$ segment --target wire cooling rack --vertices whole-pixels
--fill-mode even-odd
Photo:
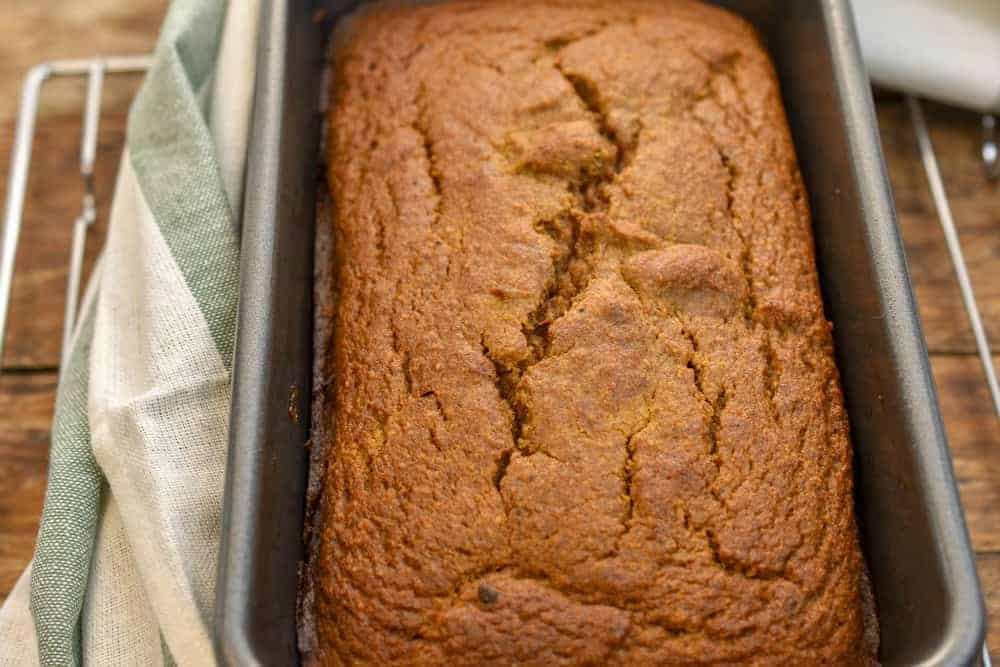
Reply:
[[[106,75],[143,73],[149,67],[151,56],[137,55],[75,60],[58,60],[40,64],[30,70],[24,82],[13,147],[2,231],[0,235],[0,360],[3,355],[16,253],[21,229],[35,127],[41,92],[45,82],[54,77],[87,77],[87,89],[84,105],[79,174],[83,181],[84,191],[80,213],[73,223],[62,337],[60,368],[65,368],[76,320],[87,232],[96,219],[95,193],[93,171],[95,161],[103,84]],[[961,245],[920,101],[908,95],[906,101],[933,199],[981,361],[995,412],[1000,418],[1000,389],[991,356],[991,351],[969,276]],[[982,116],[982,155],[987,178],[1000,177],[1000,153],[997,142],[997,124],[994,116]],[[980,653],[983,667],[993,667],[985,640]]]
[[[87,77],[87,89],[83,111],[83,126],[79,172],[85,186],[80,215],[73,221],[72,239],[63,327],[60,368],[65,368],[72,334],[75,325],[87,232],[96,219],[95,191],[93,173],[97,145],[103,84],[106,75],[142,73],[149,67],[150,56],[143,55],[73,60],[57,60],[37,65],[30,70],[23,85],[21,102],[15,132],[0,248],[0,360],[4,351],[11,291],[17,248],[21,230],[35,127],[41,92],[45,82],[55,77]]]

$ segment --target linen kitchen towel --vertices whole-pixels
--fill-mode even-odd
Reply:
[[[212,642],[213,610],[227,441],[230,378],[237,303],[240,207],[254,77],[259,1],[175,0],[167,15],[151,67],[131,109],[106,244],[84,298],[68,367],[62,369],[53,424],[49,479],[34,558],[0,611],[0,666],[34,665],[209,664],[214,661]]]

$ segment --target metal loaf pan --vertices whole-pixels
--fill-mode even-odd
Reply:
[[[869,90],[846,0],[722,0],[722,4],[756,23],[777,66],[787,112],[813,212],[820,275],[828,317],[832,320],[856,455],[857,505],[880,618],[880,660],[887,665],[972,664],[985,631],[983,605],[897,227]],[[311,285],[320,120],[317,108],[326,42],[335,19],[357,6],[358,1],[265,0],[243,226],[241,291],[216,622],[220,657],[228,664],[296,664],[296,594],[301,560],[313,343]]]

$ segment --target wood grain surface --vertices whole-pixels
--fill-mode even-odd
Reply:
[[[0,377],[0,498],[0,599],[6,598],[32,553],[44,493],[48,458],[49,432],[56,381],[55,373],[9,374]]]
[[[37,125],[23,228],[16,265],[10,316],[16,324],[8,334],[3,361],[4,368],[53,369],[58,362],[60,338],[50,332],[60,330],[65,302],[66,271],[73,219],[80,213],[83,184],[78,172],[85,79],[52,79],[44,85]],[[0,19],[0,180],[5,192],[20,93],[25,74],[34,64],[53,59],[150,53],[167,5],[166,0],[89,0],[83,3],[66,0],[5,0]],[[105,78],[95,181],[100,212],[87,249],[87,271],[96,258],[113,190],[129,104],[141,79],[133,75],[112,75]]]
[[[79,208],[81,188],[76,172],[83,84],[60,82],[46,89],[44,110],[40,116],[23,240],[19,251],[11,325],[0,384],[0,566],[0,601],[5,598],[31,555],[45,486],[49,424],[54,396],[70,225]],[[966,514],[993,625],[988,639],[995,654],[1000,654],[1000,454],[1000,426],[994,414],[931,199],[906,110],[898,96],[879,93],[877,107],[882,139],[910,268]],[[0,23],[0,182],[4,188],[20,82],[30,66],[46,58],[147,52],[151,50],[167,1],[128,2],[107,0],[85,3],[50,0],[15,0]],[[979,117],[973,114],[928,103],[926,111],[983,316],[1000,363],[1000,187],[984,178],[979,157]],[[105,98],[97,178],[102,214],[88,249],[88,261],[93,262],[102,234],[124,134],[128,101],[135,92],[136,80],[113,82]]]
[[[80,116],[76,113],[70,115],[46,116],[41,119],[34,143],[34,153],[12,291],[10,316],[12,325],[6,340],[3,363],[5,368],[30,369],[54,369],[59,360],[60,335],[52,335],[53,331],[61,331],[65,304],[68,263],[73,222],[81,210],[83,187],[79,174]],[[95,189],[98,195],[98,217],[88,234],[85,256],[85,276],[89,274],[98,253],[105,230],[126,123],[126,114],[124,108],[110,110],[102,116],[95,176]],[[13,131],[10,127],[0,130],[0,177],[6,182]]]

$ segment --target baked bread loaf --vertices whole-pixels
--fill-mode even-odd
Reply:
[[[309,559],[304,576],[302,649],[310,664],[864,664],[874,660],[874,626],[854,515],[849,434],[814,262],[808,207],[772,67],[759,39],[744,21],[720,9],[685,1],[514,0],[508,3],[460,0],[420,6],[376,4],[341,22],[334,46],[335,69],[327,148],[332,257],[321,262],[315,455]]]

